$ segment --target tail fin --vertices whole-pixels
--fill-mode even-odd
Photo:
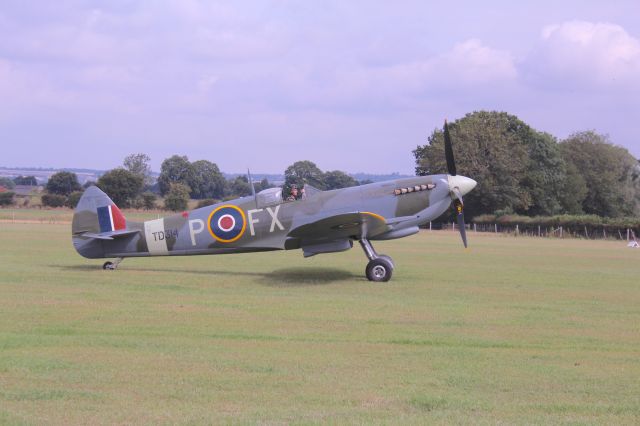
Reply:
[[[99,234],[127,229],[127,220],[113,201],[105,193],[95,186],[92,186],[86,189],[79,201],[74,213],[72,225],[72,232],[74,236],[84,233],[90,233]]]
[[[77,252],[87,258],[102,258],[111,250],[122,251],[126,249],[126,245],[134,235],[138,234],[140,230],[134,222],[128,222],[116,205],[105,193],[94,185],[86,189],[79,201],[74,213],[72,225],[72,242]],[[133,224],[135,229],[130,229]]]

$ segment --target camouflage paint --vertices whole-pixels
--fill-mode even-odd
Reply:
[[[116,257],[135,257],[157,255],[195,255],[292,249],[316,246],[325,249],[335,243],[335,249],[347,247],[343,242],[362,238],[377,239],[393,238],[395,234],[403,236],[402,229],[409,230],[438,218],[451,204],[451,191],[446,174],[401,179],[330,191],[308,191],[307,198],[268,206],[257,206],[257,198],[245,197],[142,223],[127,221],[126,234],[99,234],[97,208],[113,204],[110,198],[96,187],[89,187],[80,199],[73,218],[72,231],[74,247],[82,255],[89,258]],[[240,209],[244,217],[244,228],[238,237],[226,241],[215,238],[209,230],[209,219],[213,212],[225,206]],[[429,190],[415,190],[423,185],[429,185]],[[403,188],[408,190],[399,196],[395,191]]]

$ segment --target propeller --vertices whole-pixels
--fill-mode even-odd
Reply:
[[[463,203],[462,196],[459,190],[456,187],[453,191],[456,197],[454,201],[454,207],[456,211],[458,227],[465,248],[468,247],[467,243],[465,222],[464,219]]]
[[[468,181],[472,181],[471,179],[461,176],[457,176],[456,168],[451,139],[447,122],[445,119],[444,128],[444,140],[445,156],[447,164],[448,175],[449,184],[454,207],[456,212],[458,226],[461,237],[465,248],[467,248],[467,244],[466,229],[464,219],[464,212],[463,210],[464,204],[460,187],[463,186],[468,186]],[[475,181],[473,181],[473,186],[475,186]]]
[[[447,120],[445,118],[444,129],[444,139],[445,155],[447,166],[448,174],[452,176],[457,176],[454,157],[451,140],[450,134],[449,132]]]

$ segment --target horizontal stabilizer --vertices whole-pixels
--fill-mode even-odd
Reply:
[[[139,230],[116,230],[118,231],[113,231],[101,233],[95,233],[87,232],[77,235],[79,236],[96,239],[105,240],[111,240],[124,237],[131,235],[136,234],[140,232]]]

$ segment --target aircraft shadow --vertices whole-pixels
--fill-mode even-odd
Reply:
[[[128,265],[123,267],[123,271],[148,272],[164,272],[186,274],[195,274],[211,276],[221,275],[232,276],[243,276],[261,278],[260,282],[265,285],[272,287],[296,287],[320,285],[325,285],[340,281],[351,280],[355,280],[362,281],[364,278],[347,270],[335,268],[307,267],[296,267],[279,269],[263,273],[259,272],[254,272],[223,270],[189,270],[165,268],[148,268],[132,267]],[[86,272],[99,270],[101,266],[95,265],[71,265],[65,266],[51,265],[65,270]],[[111,273],[118,273],[118,271],[112,272]]]
[[[301,267],[279,269],[265,274],[265,284],[274,287],[286,287],[305,286],[330,284],[337,281],[354,280],[360,280],[363,278],[349,271],[335,268],[327,268],[313,267],[309,268]]]

